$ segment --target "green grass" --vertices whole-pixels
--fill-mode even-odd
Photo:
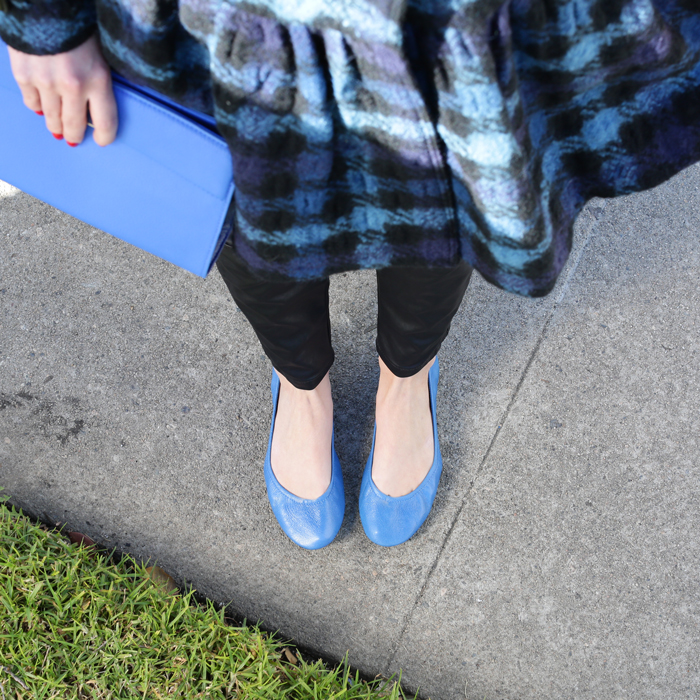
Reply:
[[[200,606],[193,597],[194,591],[170,594],[150,579],[144,567],[125,555],[119,562],[93,548],[71,544],[63,534],[40,525],[0,504],[0,700],[67,698],[85,699],[130,698],[223,698],[313,700],[399,700],[404,697],[397,682],[380,679],[366,684],[344,664],[330,670],[320,661],[305,661],[298,652],[254,626],[232,627],[210,602]]]

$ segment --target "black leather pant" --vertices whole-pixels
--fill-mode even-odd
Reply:
[[[274,368],[299,389],[311,390],[317,386],[331,367],[334,359],[331,336],[328,300],[329,278],[307,281],[269,281],[259,276],[250,269],[229,240],[217,261],[217,266],[237,305],[249,320]],[[465,294],[472,272],[471,266],[463,262],[452,268],[391,267],[377,271],[378,309],[376,350],[381,358],[396,376],[407,377],[416,374],[436,355],[449,330],[451,322]]]

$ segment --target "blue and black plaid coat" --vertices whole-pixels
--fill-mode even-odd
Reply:
[[[235,244],[246,260],[263,273],[306,279],[352,269],[405,265],[447,266],[465,258],[491,283],[529,297],[547,294],[570,253],[573,220],[588,198],[614,196],[652,187],[700,158],[700,0],[179,0],[2,0],[0,36],[15,49],[39,55],[69,51],[98,30],[106,60],[115,70],[190,107],[213,114],[231,150],[237,189]]]

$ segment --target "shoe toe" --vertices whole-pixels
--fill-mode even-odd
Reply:
[[[275,516],[285,534],[300,547],[313,550],[327,546],[336,536],[342,524],[345,507],[344,489],[340,465],[337,455],[333,449],[333,464],[331,482],[326,492],[316,499],[303,499],[284,489],[275,477],[268,459],[266,462],[265,475],[269,502]]]
[[[387,547],[395,546],[408,540],[420,529],[432,509],[442,470],[442,461],[438,453],[430,471],[418,488],[409,494],[399,497],[391,497],[378,490],[371,477],[373,450],[371,451],[363,477],[360,495],[360,518],[367,537],[376,544]]]

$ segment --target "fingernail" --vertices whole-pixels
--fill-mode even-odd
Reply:
[[[78,143],[73,143],[66,141],[66,142],[69,146],[74,147],[78,145]]]
[[[35,113],[39,115],[43,115],[44,114],[43,111],[40,110],[38,111],[35,110]]]
[[[59,134],[56,134],[52,132],[53,137],[59,140],[63,139],[63,135]]]

